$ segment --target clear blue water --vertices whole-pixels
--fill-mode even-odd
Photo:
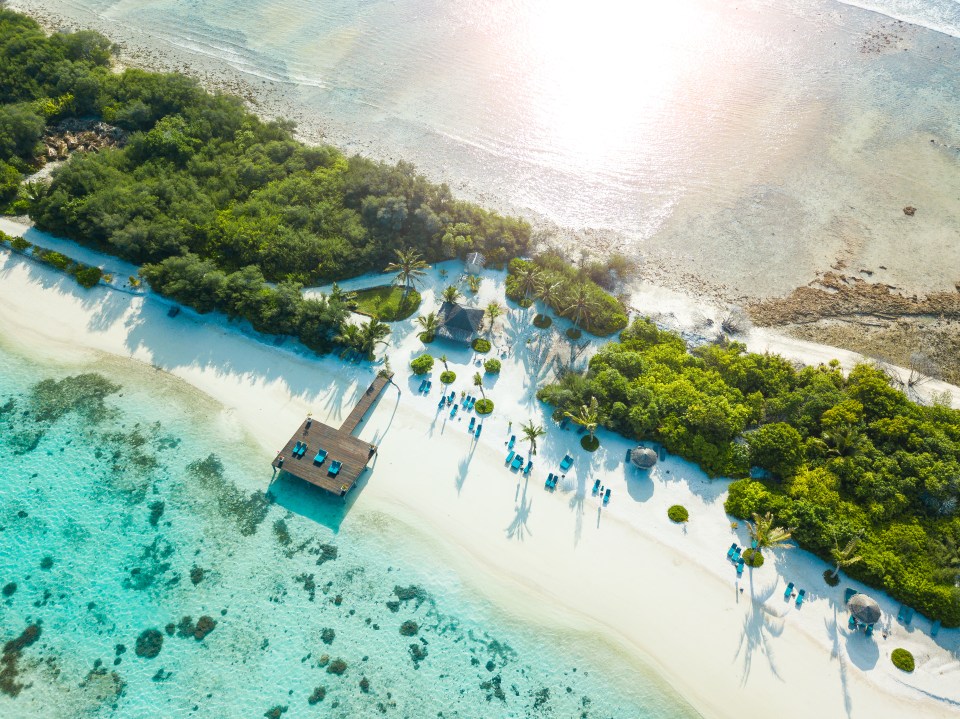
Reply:
[[[350,512],[299,486],[271,483],[268,461],[241,436],[224,440],[218,409],[183,385],[143,366],[103,359],[92,374],[43,366],[0,349],[0,583],[0,638],[7,645],[0,669],[0,717],[262,717],[660,717],[674,719],[695,715],[670,690],[651,677],[627,672],[611,650],[596,647],[589,639],[518,623],[468,591],[454,572],[423,552],[390,517]],[[157,657],[137,656],[138,636],[151,628],[164,638]],[[217,622],[202,640],[195,636],[200,616]],[[30,626],[40,627],[36,642],[22,633]],[[342,675],[329,672],[337,659],[346,663]],[[415,634],[401,634],[403,622],[415,622]]]

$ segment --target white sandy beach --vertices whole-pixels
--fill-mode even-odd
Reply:
[[[437,410],[439,362],[431,395],[418,395],[406,363],[423,350],[411,320],[395,324],[389,355],[401,393],[389,388],[360,434],[380,447],[366,482],[351,495],[345,520],[379,513],[392,519],[387,530],[418,537],[426,550],[456,569],[464,582],[515,617],[542,625],[544,631],[580,631],[606,642],[629,665],[650,666],[705,716],[954,717],[960,704],[960,630],[943,630],[932,640],[929,621],[917,615],[909,628],[896,621],[897,603],[848,579],[832,590],[822,582],[823,562],[795,548],[771,553],[765,566],[740,580],[723,556],[732,541],[745,542],[745,528],[733,531],[722,507],[726,481],[711,481],[688,463],[669,457],[647,475],[624,467],[627,440],[601,431],[602,448],[592,456],[580,450],[575,431],[560,431],[534,397],[536,385],[548,376],[551,352],[569,352],[569,344],[557,336],[526,344],[540,333],[529,325],[531,311],[512,310],[497,323],[496,350],[508,349],[499,378],[487,382],[496,407],[477,443],[465,432],[469,416],[458,421]],[[377,367],[318,358],[256,340],[218,318],[199,318],[189,311],[169,319],[167,301],[151,296],[133,296],[102,287],[87,291],[47,268],[5,251],[0,253],[0,336],[6,343],[74,370],[93,366],[104,353],[150,364],[189,383],[223,405],[222,422],[243,427],[262,447],[265,466],[308,411],[336,425],[370,381]],[[549,427],[528,480],[504,468],[509,419],[516,425],[531,418]],[[873,639],[847,631],[842,595],[848,585],[878,598],[885,615]],[[774,335],[755,335],[751,343],[817,361],[836,354],[847,366],[855,357],[817,346],[781,343]],[[438,343],[428,349],[437,356],[445,351],[459,377],[452,389],[475,393],[468,380],[476,370],[472,351]],[[554,494],[543,489],[544,479],[568,450],[576,462]],[[457,276],[460,266],[448,262],[449,281],[431,272],[421,311],[433,309],[436,291]],[[914,653],[918,669],[909,676],[891,666],[889,652],[901,645]],[[476,302],[481,306],[502,295],[502,273],[488,272]],[[782,597],[788,580],[807,590],[808,601],[799,609]],[[687,526],[673,525],[666,517],[667,506],[685,504],[692,518]],[[604,509],[590,491],[595,477],[612,489],[612,502]],[[343,284],[375,283],[369,277]]]

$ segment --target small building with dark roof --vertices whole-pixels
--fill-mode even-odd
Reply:
[[[480,330],[483,324],[485,310],[466,308],[456,303],[444,302],[437,313],[438,327],[436,334],[441,337],[461,343],[470,343]]]

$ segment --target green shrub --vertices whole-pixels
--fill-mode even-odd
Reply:
[[[764,557],[760,551],[750,548],[743,550],[741,557],[742,556],[746,565],[751,567],[758,568],[763,566],[764,562]]]
[[[417,336],[423,344],[428,344],[432,343],[435,339],[435,333],[423,331]]]
[[[911,652],[902,648],[895,648],[891,655],[891,661],[897,668],[909,673],[914,671],[915,667],[915,663],[914,658]]]
[[[493,411],[494,405],[493,401],[489,399],[482,399],[475,402],[474,409],[478,415],[488,415]]]
[[[580,339],[582,337],[582,333],[580,329],[575,327],[570,327],[565,331],[565,335],[570,339],[575,341]]]
[[[483,338],[475,338],[471,345],[474,350],[479,353],[485,353],[491,350],[491,343],[487,340]]]
[[[683,523],[688,521],[689,517],[688,510],[682,505],[672,505],[667,512],[668,518],[675,523]]]
[[[551,326],[553,321],[552,318],[544,314],[539,313],[534,317],[533,322],[534,326],[541,329],[546,329]]]
[[[501,364],[500,360],[493,358],[484,361],[484,368],[487,373],[492,374],[498,374],[501,370]]]
[[[524,309],[531,307],[534,303],[533,299],[527,298],[523,298],[518,301],[518,306]]]
[[[432,370],[434,363],[434,358],[429,354],[424,354],[411,361],[410,365],[415,375],[423,375],[428,373]]]
[[[446,370],[440,374],[440,379],[441,383],[449,385],[453,383],[456,379],[456,373],[450,370]]]
[[[583,449],[589,452],[594,452],[600,447],[600,440],[595,436],[585,435],[581,438],[580,443]]]
[[[47,251],[40,257],[43,261],[58,270],[64,271],[72,262],[69,258],[59,252],[51,251]]]
[[[85,266],[85,265],[77,268],[74,273],[75,278],[80,285],[88,289],[93,287],[99,283],[102,276],[102,271],[99,267]]]
[[[20,252],[24,252],[33,245],[21,237],[17,236],[18,237],[13,237],[10,241],[10,246],[15,250]]]

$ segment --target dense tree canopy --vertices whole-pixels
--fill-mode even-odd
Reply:
[[[104,37],[90,31],[46,36],[37,23],[21,14],[0,10],[0,202],[19,198],[16,210],[28,210],[38,227],[145,266],[142,272],[156,290],[204,312],[216,309],[246,319],[262,331],[297,335],[313,348],[324,348],[336,337],[342,337],[343,307],[337,300],[299,300],[299,287],[383,270],[401,248],[432,262],[480,250],[491,264],[502,264],[528,247],[530,226],[453,198],[447,186],[430,183],[407,163],[388,165],[359,157],[346,157],[330,146],[311,147],[295,140],[291,122],[262,122],[235,97],[208,93],[189,77],[130,69],[112,72],[112,47]],[[20,175],[41,164],[39,139],[51,124],[67,118],[100,119],[126,132],[122,145],[90,153],[76,153],[55,174],[48,190],[20,186]],[[369,353],[368,340],[357,350]]]
[[[863,558],[846,569],[852,576],[889,591],[893,596],[952,627],[960,622],[960,412],[943,406],[913,404],[877,367],[859,365],[846,376],[835,365],[798,368],[777,355],[747,353],[741,344],[709,345],[689,350],[681,338],[640,319],[593,357],[586,375],[570,373],[540,391],[540,398],[556,406],[559,415],[598,398],[604,425],[629,437],[661,441],[668,449],[700,464],[709,474],[742,477],[731,484],[726,510],[742,519],[772,511],[779,525],[794,527],[793,538],[830,562],[837,547],[861,536],[856,552]],[[762,481],[746,478],[751,465],[768,470]]]

